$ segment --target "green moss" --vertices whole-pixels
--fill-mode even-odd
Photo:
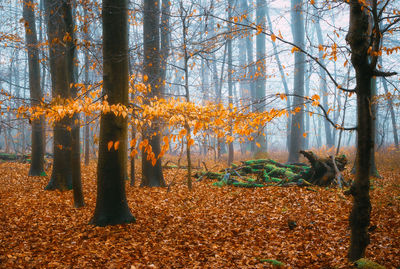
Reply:
[[[235,182],[231,184],[234,186],[239,187],[251,188],[256,187],[264,187],[264,185],[262,184],[251,183],[239,182]]]
[[[285,173],[285,175],[290,181],[294,179],[294,178],[298,175],[289,170],[286,170]]]
[[[39,175],[42,176],[47,176],[46,172],[44,171]]]
[[[282,180],[283,179],[272,177],[270,177],[270,182],[280,183]]]
[[[278,167],[274,169],[267,174],[271,177],[279,177],[284,175],[286,171],[286,169],[284,168],[278,168]]]
[[[211,185],[215,186],[220,187],[226,186],[226,183],[223,181],[218,181],[216,182],[215,182]]]
[[[285,265],[284,263],[274,259],[259,259],[260,262],[266,262],[271,264],[275,267],[281,268],[279,267],[284,267]]]
[[[269,172],[277,168],[275,165],[270,164],[266,164],[265,166],[264,164],[264,169],[268,172]]]
[[[385,267],[367,259],[363,258],[361,258],[355,262],[355,266],[356,264],[357,268],[366,269],[385,269]]]

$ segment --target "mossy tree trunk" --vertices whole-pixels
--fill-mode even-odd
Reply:
[[[123,163],[127,158],[123,155],[127,152],[122,149],[127,147],[127,119],[121,116],[116,116],[113,112],[107,113],[101,115],[100,126],[100,133],[99,152],[97,174],[97,195],[95,211],[90,223],[98,226],[102,226],[129,223],[135,220],[131,213],[127,203],[125,188],[125,171],[126,167]],[[107,100],[110,105],[115,104],[128,105],[128,87],[129,83],[128,72],[128,0],[103,0],[102,4],[103,32],[103,94],[109,98]],[[108,150],[109,141],[113,141],[113,146]]]

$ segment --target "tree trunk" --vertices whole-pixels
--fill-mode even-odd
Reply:
[[[328,109],[328,92],[326,76],[326,71],[321,67],[323,66],[319,66],[320,84],[321,93],[322,97],[322,104],[327,111]],[[334,144],[334,140],[332,136],[332,132],[330,124],[327,120],[324,120],[324,127],[325,131],[326,143],[327,147],[330,148],[335,145]],[[324,41],[320,25],[320,17],[317,13],[317,9],[315,7],[315,23],[314,25],[316,30],[318,42],[321,45],[325,44]],[[325,62],[323,56],[324,52],[320,49],[318,53],[318,58],[321,64],[325,66]]]
[[[161,83],[160,70],[160,60],[159,15],[160,0],[150,0],[148,1],[144,1],[144,16],[143,20],[144,46],[143,74],[148,76],[148,82],[151,87],[151,91],[148,96],[149,99],[160,95],[160,87]],[[147,186],[151,187],[160,186],[164,187],[165,183],[162,171],[161,158],[158,159],[153,167],[152,161],[147,159],[147,153],[142,150],[142,179],[141,186]],[[148,139],[149,142],[156,159],[161,151],[160,141],[161,143],[159,123],[153,122],[151,127],[147,125],[143,131],[143,139]]]
[[[97,174],[97,195],[95,211],[90,223],[99,226],[103,226],[127,223],[135,221],[128,207],[125,190],[125,168],[123,164],[126,152],[120,149],[126,148],[127,136],[127,119],[122,116],[116,116],[113,112],[101,114],[99,152]],[[129,85],[128,68],[128,0],[103,0],[102,4],[103,32],[103,93],[108,96],[109,105],[116,104],[128,105],[128,89]],[[113,146],[108,150],[108,144],[113,141]]]
[[[368,51],[370,44],[368,30],[370,26],[370,18],[366,10],[362,8],[358,0],[350,0],[350,14],[349,31],[346,40],[350,44],[352,52],[351,56],[351,60],[356,73],[357,112],[357,147],[356,166],[363,169],[357,169],[354,183],[351,188],[351,193],[353,196],[353,207],[350,215],[351,241],[348,256],[350,261],[354,261],[365,256],[365,250],[369,242],[368,228],[370,221],[371,206],[369,192],[370,183],[369,179],[370,175],[370,161],[374,142],[372,138],[372,117],[370,109],[372,98],[371,87],[372,71],[368,59]]]
[[[302,96],[304,96],[304,84],[305,62],[305,58],[304,54],[296,50],[294,53],[295,62],[294,71],[294,80],[293,91],[295,95],[300,97],[293,97],[293,107],[295,108],[299,107],[301,110],[294,115],[292,115],[290,139],[289,155],[288,162],[299,162],[299,153],[303,146],[304,139],[303,138],[304,123],[303,102]],[[302,48],[304,47],[304,23],[302,6],[304,1],[300,0],[292,0],[292,30],[294,42],[295,45]]]
[[[83,207],[85,205],[84,200],[81,179],[81,165],[80,142],[80,119],[79,114],[75,113],[72,118],[71,127],[71,159],[72,179],[72,183],[74,202],[74,206],[77,208]],[[65,13],[64,18],[66,26],[66,31],[72,39],[66,42],[67,55],[68,67],[69,83],[71,88],[71,98],[73,99],[77,98],[77,89],[74,85],[76,82],[77,73],[76,58],[74,27],[75,25],[73,11],[73,5],[75,5],[74,1],[65,2]]]
[[[396,118],[395,113],[393,107],[393,102],[391,98],[389,96],[387,100],[389,108],[391,117],[392,128],[393,130],[393,137],[396,148],[397,149],[399,149],[398,130],[397,132]],[[388,95],[388,88],[386,80],[383,77],[382,81],[383,87],[386,95]]]
[[[228,58],[228,90],[229,98],[228,96],[230,106],[233,105],[233,94],[232,75],[233,71],[232,62],[232,39],[228,38],[227,42]],[[234,149],[233,142],[230,142],[228,146],[228,166],[230,166],[233,161],[234,157]],[[232,9],[234,9],[233,2],[233,0],[228,0],[228,19],[231,20],[232,14]],[[229,31],[232,31],[232,24],[233,23],[229,22],[228,27]],[[232,135],[232,130],[230,130],[230,135]],[[232,126],[232,121],[230,125]],[[232,110],[229,107],[230,111]]]
[[[258,75],[256,81],[256,88],[255,90],[256,100],[254,100],[255,104],[255,108],[257,112],[263,112],[265,109],[265,104],[266,88],[265,84],[266,68],[265,60],[266,50],[266,36],[261,33],[256,36],[256,51],[257,71]],[[257,7],[256,12],[256,21],[257,25],[263,29],[265,29],[266,23],[266,0],[257,0],[256,3]],[[259,133],[255,140],[255,142],[260,146],[255,148],[255,153],[266,152],[267,150],[267,143],[265,130],[265,126],[259,126]]]
[[[52,85],[52,94],[54,102],[62,105],[67,99],[71,97],[70,84],[68,71],[68,53],[66,48],[62,42],[66,34],[66,24],[65,20],[67,3],[62,0],[51,1],[45,0],[45,6],[47,18],[48,30],[50,65],[50,69]],[[62,191],[72,189],[71,152],[71,133],[69,129],[71,125],[71,119],[64,116],[64,118],[54,124],[54,141],[53,143],[54,157],[52,173],[50,181],[45,189],[50,190],[58,189]]]
[[[37,40],[35,18],[32,1],[25,1],[23,7],[23,15],[25,22],[26,33],[25,31],[28,58],[29,70],[29,82],[31,106],[36,106],[40,105],[43,95],[40,85],[40,74],[39,55],[37,47],[38,43]],[[31,163],[29,172],[29,176],[37,176],[44,175],[44,127],[43,125],[44,119],[43,115],[37,119],[32,119],[31,148]]]
[[[275,42],[272,42],[274,55],[276,63],[278,67],[283,87],[284,87],[285,93],[288,97],[287,96],[286,101],[287,109],[289,109],[291,105],[289,94],[289,90],[288,85],[286,80],[286,76],[282,65],[280,59],[276,44]],[[291,122],[290,124],[291,117],[287,117],[287,133],[286,144],[287,148],[289,148],[290,142],[290,130]],[[271,32],[273,32],[273,28],[271,20],[269,14],[269,9],[267,6],[266,12],[266,16],[268,24],[269,29],[270,28]]]
[[[89,166],[90,156],[90,149],[89,145],[90,137],[89,138],[90,119],[88,115],[85,115],[84,137],[84,162],[85,166]],[[84,53],[84,67],[85,83],[84,81],[86,88],[90,84],[89,79],[89,52],[87,48]],[[87,8],[84,8],[84,25],[86,26],[84,34],[86,40],[89,40],[89,28],[90,26],[88,21],[87,20]]]

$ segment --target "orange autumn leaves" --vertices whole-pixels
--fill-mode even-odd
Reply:
[[[91,117],[101,114],[113,113],[116,117],[129,118],[129,125],[133,126],[139,133],[152,127],[154,123],[162,126],[160,133],[151,133],[150,137],[164,133],[170,134],[162,137],[161,151],[156,157],[148,140],[144,139],[138,144],[136,140],[130,142],[131,156],[135,156],[140,150],[146,153],[148,158],[155,164],[157,159],[161,158],[169,149],[172,143],[176,146],[185,142],[187,147],[194,146],[196,140],[209,135],[222,139],[231,144],[235,140],[242,143],[246,140],[253,140],[253,134],[259,133],[261,128],[274,119],[294,113],[300,112],[301,108],[297,107],[292,110],[272,108],[262,112],[251,112],[248,107],[226,106],[210,102],[203,104],[196,103],[174,98],[166,99],[154,97],[150,99],[146,97],[151,90],[146,84],[137,82],[133,76],[130,80],[131,87],[129,91],[134,96],[127,105],[109,103],[107,96],[101,96],[102,80],[92,85],[75,84],[70,86],[78,89],[80,98],[75,100],[56,98],[51,102],[46,104],[43,99],[42,105],[36,107],[20,106],[16,112],[20,116],[28,118],[37,118],[43,114],[51,125],[65,117],[71,118],[75,113],[82,113]],[[120,141],[107,141],[108,150],[118,150]],[[275,94],[276,107],[287,98],[285,94]],[[312,100],[312,105],[319,106],[319,96],[316,95],[305,100]],[[146,80],[138,78],[139,81]]]

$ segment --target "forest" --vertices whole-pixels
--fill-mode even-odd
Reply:
[[[0,268],[395,268],[400,268],[400,154],[398,127],[400,112],[400,1],[394,0],[19,0],[0,0]]]

